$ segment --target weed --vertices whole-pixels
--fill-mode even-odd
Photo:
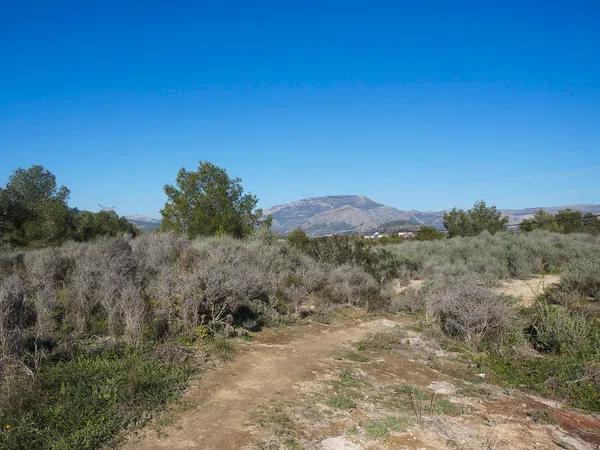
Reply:
[[[365,431],[366,436],[372,439],[384,439],[388,437],[391,431],[401,432],[405,430],[408,422],[404,419],[390,416],[380,420],[374,420],[366,422],[362,425]]]
[[[326,403],[329,407],[336,409],[345,410],[352,409],[356,407],[356,402],[349,397],[341,394],[337,394],[329,398]]]
[[[342,356],[343,358],[354,362],[359,362],[361,363],[370,361],[369,360],[369,358],[363,354],[357,352],[347,351],[349,352],[345,352]]]

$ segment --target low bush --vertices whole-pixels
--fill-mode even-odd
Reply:
[[[565,272],[562,277],[561,284],[568,290],[577,292],[583,296],[591,297],[596,300],[600,301],[600,257],[594,254],[594,257],[578,259],[569,263],[566,268]]]
[[[80,354],[71,360],[44,366],[26,389],[20,389],[18,398],[12,397],[10,402],[1,401],[0,416],[0,447],[8,449],[61,448],[93,449],[114,446],[122,436],[123,430],[149,419],[153,412],[163,407],[166,402],[176,396],[183,388],[192,371],[189,365],[164,361],[148,350],[137,350],[123,348],[108,350],[95,355]]]
[[[564,307],[559,305],[550,305],[544,302],[539,302],[534,308],[529,323],[527,333],[531,342],[537,350],[544,352],[552,352],[558,354],[574,354],[586,351],[589,346],[594,345],[592,323],[582,315],[568,310]]]
[[[474,284],[463,284],[452,286],[433,295],[427,301],[428,314],[439,323],[443,331],[448,335],[462,339],[468,344],[476,346],[484,342],[501,345],[504,337],[513,330],[517,321],[516,311],[504,299],[488,289]]]
[[[322,311],[335,306],[352,305],[373,308],[384,302],[380,281],[356,263],[325,258],[319,261],[279,240],[267,230],[262,230],[254,236],[243,240],[226,237],[191,240],[170,233],[145,235],[137,238],[113,237],[82,243],[69,242],[59,247],[0,255],[0,426],[6,427],[0,434],[0,448],[95,448],[111,444],[124,428],[136,423],[177,393],[188,374],[187,364],[182,364],[179,349],[196,345],[223,359],[232,358],[234,350],[227,337],[245,335],[246,330],[257,331],[263,324],[287,322],[316,306]],[[160,349],[160,357],[150,349]]]

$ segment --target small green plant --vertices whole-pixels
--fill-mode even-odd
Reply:
[[[343,358],[354,362],[361,362],[361,363],[370,361],[369,360],[369,358],[363,354],[357,352],[350,351],[346,352],[342,355]]]
[[[446,399],[438,399],[432,398],[432,401],[428,408],[428,412],[435,414],[454,415],[458,415],[462,413],[462,409],[457,405],[453,403]]]
[[[335,409],[346,410],[355,408],[357,403],[349,397],[344,395],[339,394],[331,397],[327,400],[326,404],[330,407]]]
[[[412,397],[418,400],[425,400],[431,397],[429,395],[419,388],[415,386],[409,385],[404,385],[395,388],[394,391],[395,394],[407,397]]]
[[[342,389],[355,387],[360,384],[359,380],[355,378],[351,371],[347,369],[343,369],[340,373],[339,379],[332,381],[332,384],[335,389]]]
[[[209,352],[215,354],[219,358],[223,360],[228,361],[232,360],[235,354],[235,348],[231,340],[223,336],[219,335],[215,335],[212,339],[209,340],[207,344],[207,348]]]
[[[405,430],[407,425],[406,419],[394,417],[390,416],[380,420],[375,420],[369,421],[363,424],[366,436],[372,439],[383,439],[388,437],[391,431],[401,432]]]
[[[94,449],[106,446],[111,447],[118,442],[124,430],[130,426],[140,424],[181,392],[191,372],[191,368],[186,364],[162,362],[148,350],[110,350],[93,356],[79,355],[70,361],[43,365],[34,384],[23,389],[19,401],[4,407],[0,412],[0,424],[8,424],[10,432],[0,432],[0,448],[15,449],[42,448],[65,448]]]

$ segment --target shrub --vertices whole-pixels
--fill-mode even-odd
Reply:
[[[567,290],[572,290],[577,292],[584,296],[592,297],[596,300],[600,300],[600,258],[596,256],[593,258],[584,258],[573,261],[569,264],[562,278],[561,283]]]
[[[570,311],[559,305],[550,305],[544,302],[540,302],[536,305],[532,315],[528,329],[528,335],[535,348],[543,352],[566,353],[577,353],[582,351],[590,345],[591,329],[591,325],[585,317]]]
[[[446,334],[460,338],[470,345],[477,345],[481,342],[501,343],[504,336],[513,329],[517,318],[514,309],[507,304],[504,299],[488,289],[471,283],[452,286],[431,296],[428,300],[427,306],[428,312],[434,319],[438,321],[442,329]]]
[[[0,422],[4,429],[0,434],[0,447],[14,449],[43,448],[67,448],[92,449],[115,446],[121,436],[122,430],[130,426],[142,423],[150,417],[149,413],[164,406],[165,402],[179,393],[191,372],[189,365],[162,361],[148,351],[130,351],[124,349],[104,351],[92,356],[82,354],[70,361],[44,366],[29,389],[21,389],[19,400],[0,409]]]
[[[16,275],[12,275],[0,282],[0,358],[19,353],[21,341],[21,337],[24,315],[24,290],[21,282]]]
[[[374,306],[379,298],[380,292],[380,288],[373,278],[356,266],[345,264],[331,271],[328,281],[330,294],[329,299],[335,303],[343,303],[356,306]]]

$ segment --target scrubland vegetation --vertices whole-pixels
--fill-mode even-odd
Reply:
[[[57,187],[53,176],[39,167],[17,172],[0,194],[1,240],[6,246],[0,255],[0,448],[96,448],[117,443],[126,429],[144,422],[179,395],[207,352],[232,355],[228,338],[241,337],[264,326],[292,323],[312,314],[327,317],[340,308],[351,306],[388,314],[408,312],[420,321],[421,327],[447,347],[464,352],[498,381],[563,399],[578,407],[600,411],[600,236],[576,233],[563,218],[545,222],[562,225],[561,229],[533,225],[524,232],[508,232],[500,213],[480,202],[470,211],[452,210],[445,218],[452,239],[445,239],[435,230],[423,230],[422,240],[375,247],[352,237],[309,238],[299,229],[283,240],[272,234],[252,195],[244,193],[240,182],[210,163],[201,163],[198,172],[180,171],[176,186],[168,186],[161,232],[139,236],[114,213],[81,213],[66,207],[67,189]],[[501,281],[550,273],[560,274],[560,284],[544,291],[530,308],[494,289]],[[373,435],[387,434],[397,424],[375,421],[368,428]],[[420,289],[410,288],[395,296],[390,286],[399,281],[406,286],[412,280],[423,280]],[[337,409],[353,408],[353,400],[337,394],[327,404]]]
[[[113,438],[119,429],[135,423],[176,394],[193,368],[190,345],[207,345],[223,336],[244,335],[246,330],[256,330],[266,324],[289,323],[312,309],[323,310],[348,305],[370,307],[381,306],[381,284],[359,266],[348,260],[337,265],[314,259],[277,240],[267,231],[244,240],[225,237],[194,240],[168,233],[146,235],[136,238],[104,238],[88,243],[68,243],[60,247],[2,254],[0,270],[0,347],[2,362],[0,421],[5,430],[0,435],[3,446],[14,448],[23,447],[93,448]]]
[[[408,242],[394,247],[393,252],[401,261],[403,280],[424,279],[421,290],[407,289],[393,307],[421,315],[423,323],[448,346],[468,352],[484,368],[490,370],[502,381],[566,400],[579,407],[594,410],[600,410],[600,289],[600,237],[587,234],[560,234],[538,231],[530,233],[503,232],[492,235],[485,232],[476,237],[460,238],[431,242]],[[560,285],[551,287],[528,308],[519,305],[516,299],[501,295],[491,289],[502,280],[527,277],[546,273],[561,273]]]

